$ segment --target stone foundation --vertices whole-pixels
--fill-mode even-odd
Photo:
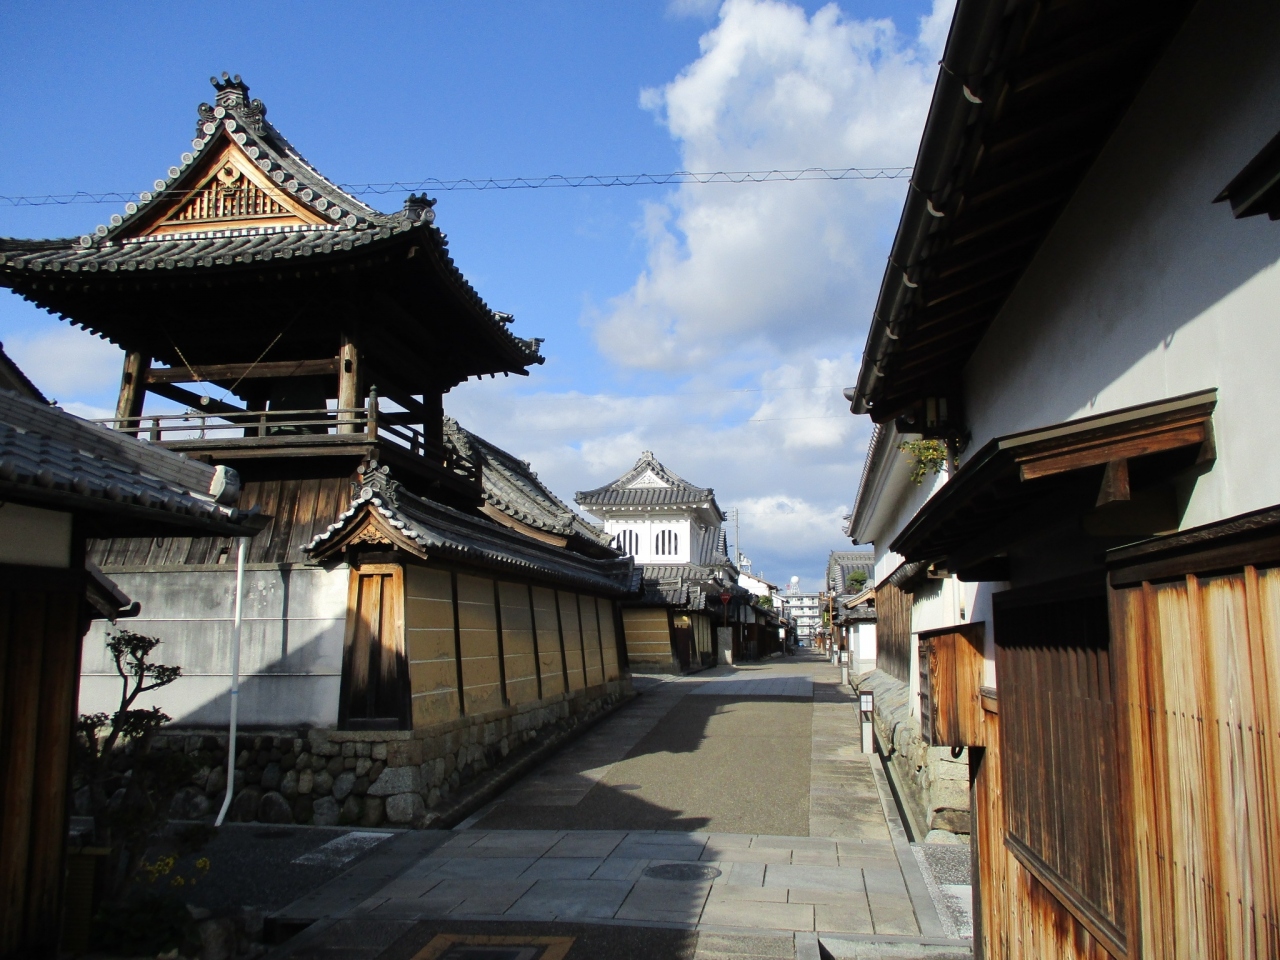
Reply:
[[[859,689],[873,691],[875,698],[874,728],[880,751],[885,756],[890,777],[911,825],[911,831],[917,841],[946,842],[958,839],[966,840],[971,828],[969,777],[967,749],[954,759],[950,747],[931,747],[924,743],[920,723],[911,713],[910,690],[906,684],[879,669],[859,677]]]
[[[449,807],[466,784],[494,766],[550,738],[589,722],[632,693],[626,679],[561,697],[451,721],[420,731],[345,731],[332,729],[258,730],[238,733],[235,783],[227,820],[326,825],[377,826],[387,824],[427,828],[437,819],[437,811]],[[213,819],[226,795],[227,730],[168,727],[153,740],[153,751],[182,751],[199,765],[191,783],[176,794],[169,815],[175,819]]]

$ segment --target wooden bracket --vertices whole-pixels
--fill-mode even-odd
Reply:
[[[1130,500],[1130,479],[1127,459],[1117,459],[1107,463],[1095,507],[1114,502]]]

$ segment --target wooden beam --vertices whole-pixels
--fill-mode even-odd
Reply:
[[[1165,451],[1200,444],[1206,440],[1208,415],[1204,414],[1196,421],[1153,426],[1148,424],[1137,428],[1126,436],[1111,436],[1088,438],[1045,455],[1018,457],[1020,479],[1024,481]]]
[[[201,365],[189,367],[152,368],[147,373],[147,384],[189,383],[200,381],[221,382],[245,379],[309,376],[329,376],[339,373],[339,357],[309,360],[263,362],[252,364],[231,364]]]
[[[150,391],[160,396],[186,405],[200,412],[215,414],[242,414],[248,411],[244,408],[235,406],[213,398],[202,396],[172,384],[162,383],[151,385]]]
[[[1129,501],[1131,496],[1128,463],[1126,458],[1109,461],[1106,467],[1095,506],[1099,506],[1118,501]]]

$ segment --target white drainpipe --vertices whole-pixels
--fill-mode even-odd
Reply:
[[[232,799],[236,759],[236,744],[238,711],[240,652],[242,629],[243,582],[245,561],[249,538],[238,538],[232,655],[230,710],[226,787],[223,803],[215,821],[215,827],[222,825]]]

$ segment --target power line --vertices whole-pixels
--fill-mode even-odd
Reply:
[[[475,191],[494,190],[653,186],[680,184],[731,184],[804,181],[895,180],[911,177],[912,166],[900,167],[850,168],[809,168],[789,170],[644,173],[630,174],[565,176],[556,174],[536,177],[439,179],[431,178],[410,182],[401,181],[377,183],[339,184],[339,188],[352,195],[385,194],[428,190],[449,191],[468,190]],[[120,191],[93,192],[77,191],[72,193],[37,195],[0,195],[0,204],[17,207],[51,205],[123,203],[139,200],[140,192]],[[151,194],[157,198],[186,192],[170,189]]]

